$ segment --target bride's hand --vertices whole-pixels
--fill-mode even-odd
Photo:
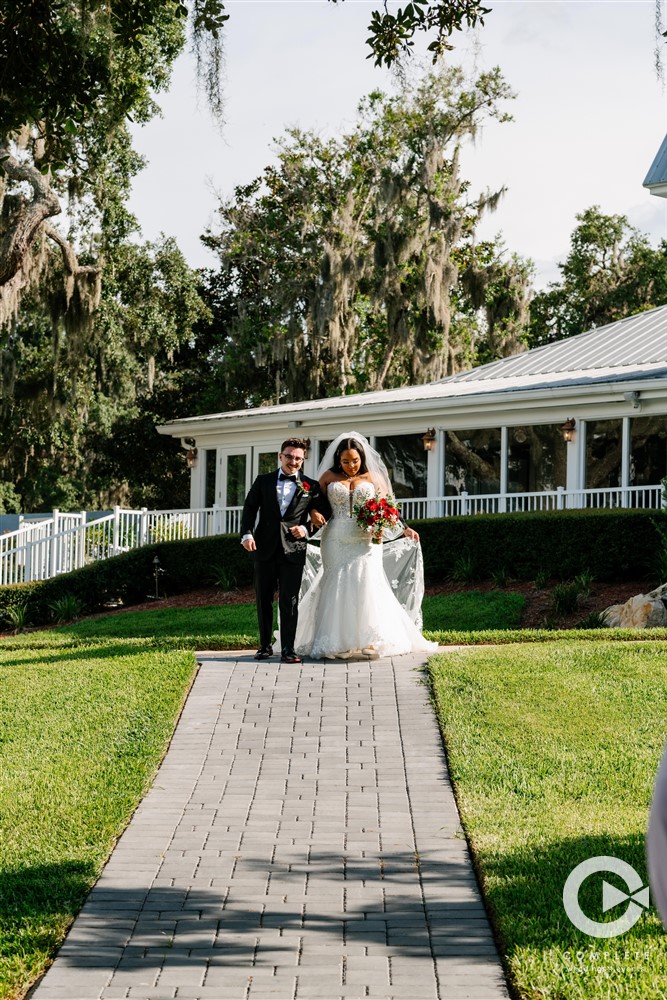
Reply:
[[[310,515],[312,523],[315,529],[319,529],[326,524],[326,520],[318,510],[312,510]]]
[[[419,542],[419,536],[417,532],[413,529],[406,525],[403,535],[409,539],[417,543]]]

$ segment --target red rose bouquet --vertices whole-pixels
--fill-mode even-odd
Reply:
[[[354,505],[354,512],[358,523],[361,528],[372,535],[371,541],[376,544],[381,544],[383,529],[396,526],[400,520],[400,510],[394,498],[390,496],[373,498],[361,503]]]

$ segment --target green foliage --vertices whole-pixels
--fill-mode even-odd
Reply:
[[[269,400],[277,402],[429,381],[458,370],[481,350],[496,356],[521,337],[530,267],[515,257],[505,261],[504,247],[488,242],[476,249],[475,229],[483,212],[492,210],[501,194],[472,198],[459,171],[459,148],[485,120],[507,120],[503,105],[513,95],[497,69],[468,81],[460,69],[449,66],[405,86],[396,97],[373,92],[361,103],[358,124],[341,138],[324,141],[314,133],[291,129],[278,144],[277,162],[219,206],[219,232],[209,232],[203,242],[220,257],[219,270],[204,275],[212,315],[210,360],[219,374],[216,407],[228,409]],[[210,370],[202,373],[210,394]]]
[[[223,591],[230,591],[236,587],[236,575],[232,568],[223,563],[214,565],[210,572],[210,579],[214,586],[218,587]]]
[[[540,568],[535,576],[535,586],[538,590],[542,590],[547,587],[552,575],[550,571],[544,568]]]
[[[77,595],[66,593],[59,597],[49,603],[49,609],[54,622],[57,624],[64,624],[74,621],[80,617],[84,609],[84,604]]]
[[[435,33],[435,37],[428,43],[428,51],[433,52],[433,63],[453,46],[448,40],[454,32],[484,24],[484,15],[491,12],[491,8],[486,8],[477,0],[440,0],[433,2],[426,0],[414,0],[403,7],[399,7],[395,14],[385,5],[383,10],[372,10],[367,42],[376,66],[384,65],[389,67],[409,56],[414,45],[414,37],[417,32]]]
[[[477,579],[491,578],[500,560],[513,579],[534,580],[549,566],[549,575],[569,581],[579,574],[589,573],[597,580],[618,580],[651,577],[655,550],[661,543],[661,530],[667,523],[667,517],[660,512],[623,510],[560,511],[447,518],[414,523],[421,537],[426,577],[434,582],[448,578],[453,571],[459,551],[475,557]]]
[[[3,616],[4,620],[9,624],[15,635],[23,631],[27,625],[29,620],[29,613],[28,602],[24,600],[16,603],[5,608]]]
[[[588,570],[584,570],[575,577],[574,582],[579,589],[580,594],[584,597],[588,597],[590,594],[591,587],[593,580],[593,576]]]
[[[530,304],[530,325],[527,343],[531,347],[569,337],[657,306],[663,305],[667,299],[667,240],[662,240],[658,248],[652,248],[648,237],[629,225],[626,216],[603,214],[597,205],[576,216],[579,223],[572,235],[570,251],[564,263],[559,264],[562,277],[560,282],[551,283],[546,291],[536,294]]]
[[[16,491],[12,482],[0,481],[0,514],[13,513],[21,513],[21,498]]]
[[[599,612],[592,612],[579,622],[576,627],[580,629],[590,630],[595,629],[603,629],[607,627],[605,623],[604,614]]]
[[[126,606],[142,602],[154,593],[154,559],[157,554],[164,572],[160,580],[160,590],[163,597],[202,587],[202,567],[219,564],[226,567],[230,577],[234,577],[240,586],[251,584],[253,576],[252,560],[238,543],[238,536],[221,536],[208,538],[168,541],[139,548],[115,557],[98,561],[78,570],[41,582],[0,587],[0,615],[19,602],[27,602],[33,624],[46,624],[51,620],[50,605],[68,595],[72,595],[92,611],[119,600]]]
[[[552,594],[552,599],[553,609],[556,616],[562,616],[574,612],[578,606],[578,601],[581,591],[579,585],[575,582],[558,583],[554,588]]]
[[[450,575],[451,580],[462,583],[469,584],[473,582],[478,576],[478,571],[475,557],[469,552],[464,552],[455,559]]]
[[[25,510],[107,508],[120,501],[124,506],[163,508],[189,504],[188,473],[177,442],[157,434],[154,426],[175,414],[184,377],[179,348],[189,351],[193,325],[208,315],[197,291],[197,279],[172,239],[163,239],[155,244],[109,246],[101,303],[92,336],[77,340],[60,334],[54,343],[53,326],[39,303],[26,300],[13,333],[5,345],[4,356],[13,376],[3,395],[3,420],[0,426],[0,471],[16,485]]]
[[[504,588],[507,584],[509,579],[509,575],[506,567],[502,566],[492,572],[491,576],[494,586],[500,588]]]

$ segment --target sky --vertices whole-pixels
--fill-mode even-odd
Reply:
[[[651,196],[641,185],[667,130],[667,92],[654,71],[654,0],[488,0],[493,8],[482,29],[455,36],[456,48],[449,58],[473,71],[499,66],[518,98],[507,105],[515,121],[505,124],[490,122],[462,155],[462,174],[471,182],[473,192],[507,187],[507,194],[479,230],[482,239],[502,234],[508,249],[535,261],[537,289],[558,278],[557,263],[565,258],[578,213],[597,203],[607,214],[622,214],[655,241],[667,237],[667,199]],[[203,96],[197,94],[194,59],[187,53],[178,60],[169,92],[158,97],[164,115],[134,132],[135,148],[147,158],[148,166],[135,181],[130,206],[140,221],[144,238],[154,240],[161,232],[175,237],[191,266],[214,266],[216,260],[201,244],[200,235],[215,222],[216,204],[233,194],[234,186],[252,181],[274,159],[273,140],[294,124],[328,137],[353,126],[358,101],[372,89],[392,90],[393,77],[367,59],[366,30],[374,3],[350,0],[335,5],[323,0],[229,0],[225,74],[226,121],[222,130],[213,123]]]

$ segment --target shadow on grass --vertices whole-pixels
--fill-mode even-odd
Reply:
[[[565,881],[575,867],[588,859],[612,856],[628,863],[636,870],[644,885],[648,884],[645,855],[645,838],[643,833],[625,837],[603,836],[584,836],[555,841],[545,845],[528,844],[514,852],[478,858],[477,866],[482,875],[489,910],[508,955],[516,948],[528,947],[546,951],[553,947],[561,949],[582,949],[620,946],[622,938],[600,939],[593,938],[576,929],[565,913],[562,896]],[[602,884],[604,880],[627,894],[628,888],[615,872],[603,871],[592,875],[582,883],[578,899],[583,910],[593,921],[604,922],[615,920],[624,912],[628,902],[622,902],[604,913],[602,909]],[[623,945],[631,941],[633,945],[655,939],[665,943],[665,933],[652,907],[645,912],[632,929],[622,936]]]
[[[118,641],[98,644],[92,642],[57,648],[32,649],[28,646],[12,651],[18,654],[15,659],[7,655],[2,657],[0,664],[3,668],[15,666],[28,670],[33,664],[42,668],[50,665],[55,666],[63,662],[104,660],[160,652],[161,648],[165,651],[176,651],[176,647],[162,647],[157,643],[139,639],[134,641],[130,640],[123,642]],[[39,659],[27,660],[19,655],[24,652],[29,653],[39,652]]]

